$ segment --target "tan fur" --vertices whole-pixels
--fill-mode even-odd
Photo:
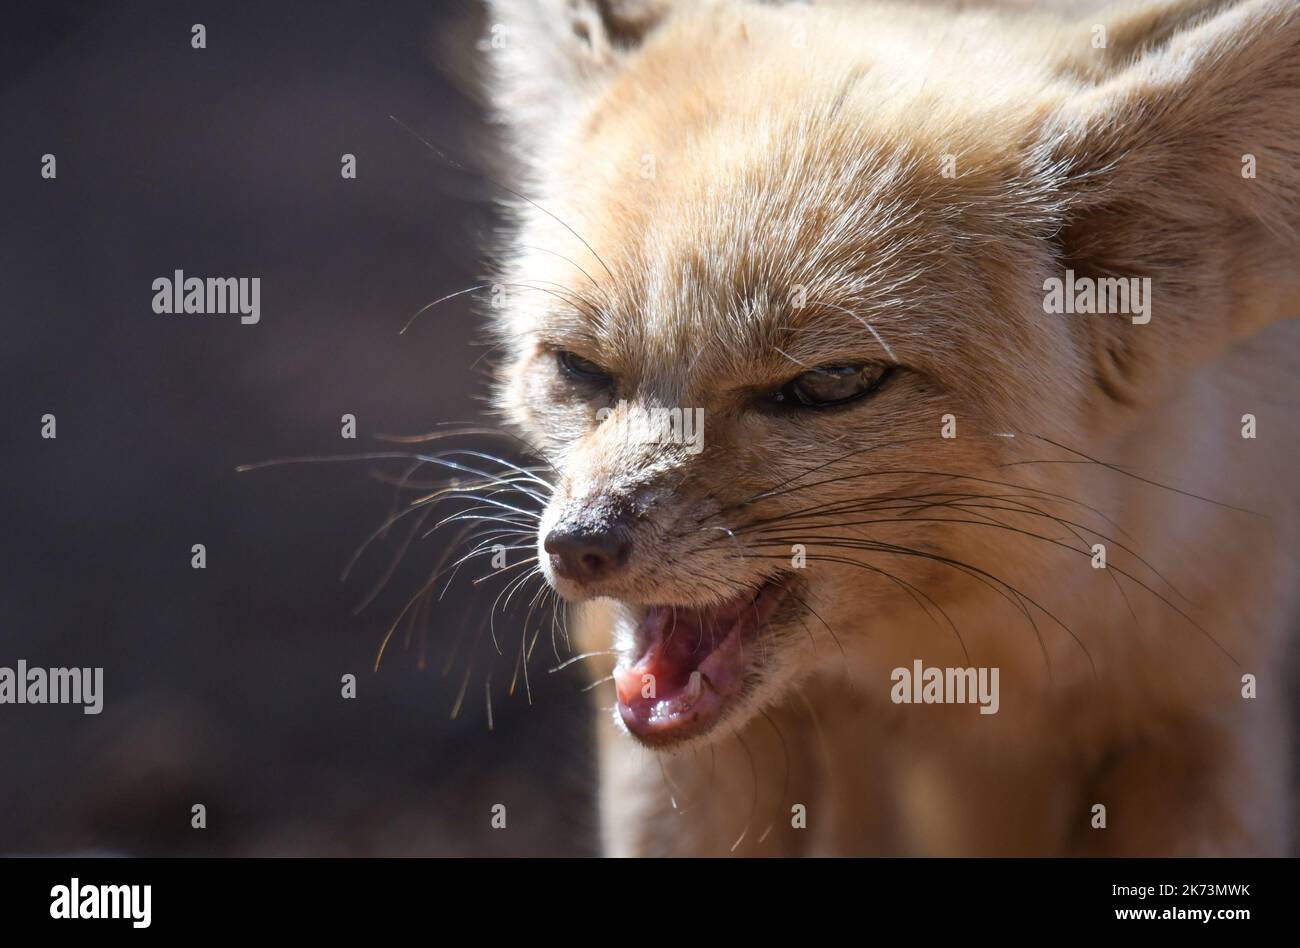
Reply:
[[[801,595],[812,611],[765,631],[750,686],[712,735],[664,752],[641,748],[614,723],[600,727],[604,841],[612,854],[1269,854],[1288,848],[1286,647],[1297,622],[1297,423],[1300,316],[1300,8],[1293,0],[1155,0],[1072,17],[1046,10],[887,3],[497,2],[491,6],[505,46],[490,51],[494,95],[522,173],[517,232],[503,266],[501,411],[559,471],[542,534],[573,504],[630,503],[640,512],[632,562],[581,613],[590,650],[626,647],[619,603],[715,603],[786,568],[794,542],[809,548]],[[631,403],[705,408],[703,453],[621,441],[554,367],[559,348],[608,368]],[[753,410],[753,396],[815,366],[889,359],[877,336],[909,371],[877,395],[844,411],[786,416]],[[924,664],[1001,668],[1001,711],[985,717],[968,706],[891,704],[890,669]],[[1081,275],[1151,277],[1152,320],[1043,313],[1043,282],[1069,266]],[[804,519],[760,544],[742,525],[841,500],[998,494],[997,509],[950,506],[894,522],[846,525],[873,515]],[[881,539],[978,568],[877,552],[818,551],[830,537]],[[1093,570],[1087,548],[1104,534],[1110,568]],[[795,478],[803,489],[743,503]],[[790,828],[791,806],[807,806],[808,829]],[[958,438],[939,438],[944,414],[957,416]],[[1092,805],[1107,806],[1107,829],[1091,828]],[[978,570],[1024,593],[1026,601],[998,591]],[[1258,676],[1259,697],[1242,699],[1245,673]],[[1258,418],[1259,438],[1241,438],[1245,413]],[[1245,153],[1257,158],[1257,178],[1241,177]],[[1092,48],[1095,24],[1107,26],[1107,48]],[[941,174],[943,155],[956,156],[956,178]]]

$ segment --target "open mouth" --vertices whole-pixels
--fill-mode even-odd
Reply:
[[[744,690],[746,668],[753,660],[760,631],[787,597],[791,583],[788,579],[769,581],[759,589],[712,607],[651,606],[643,613],[635,633],[635,659],[629,664],[621,660],[614,672],[620,716],[629,730],[644,743],[656,745],[675,743],[705,733],[720,719],[728,703]]]

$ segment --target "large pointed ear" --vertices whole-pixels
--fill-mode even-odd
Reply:
[[[674,0],[488,0],[487,34],[480,44],[487,58],[489,94],[497,119],[509,128],[517,157],[527,163],[544,147],[548,136],[578,107],[613,77],[625,61],[668,14]]]
[[[1102,387],[1119,400],[1134,400],[1171,371],[1205,358],[1278,317],[1300,315],[1300,3],[1295,0],[1244,0],[1234,3],[1189,1],[1181,6],[1195,15],[1177,21],[1169,2],[1155,4],[1160,16],[1122,18],[1120,32],[1130,57],[1093,83],[1084,82],[1048,120],[1037,155],[1056,175],[1064,211],[1059,235],[1060,267],[1080,277],[1150,279],[1149,321],[1083,315]]]

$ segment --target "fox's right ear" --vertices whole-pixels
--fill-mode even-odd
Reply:
[[[1115,399],[1128,402],[1158,391],[1162,376],[1172,376],[1279,319],[1295,317],[1300,298],[1296,261],[1300,251],[1300,0],[1238,0],[1234,2],[1188,2],[1182,9],[1196,14],[1181,22],[1153,18],[1154,32],[1144,41],[1132,22],[1121,32],[1134,57],[1096,83],[1083,83],[1044,125],[1039,159],[1060,175],[1058,197],[1065,210],[1055,239],[1061,267],[1097,280],[1148,279],[1155,302],[1148,326],[1121,320],[1084,320],[1100,384]]]
[[[551,134],[565,123],[566,117],[617,74],[628,57],[635,55],[642,41],[658,26],[675,4],[694,0],[488,0],[487,30],[481,44],[488,72],[488,87],[496,118],[510,129],[519,160],[533,162]]]

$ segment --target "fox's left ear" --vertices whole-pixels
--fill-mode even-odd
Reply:
[[[1036,146],[1039,167],[1050,169],[1063,210],[1058,243],[1063,265],[1081,276],[1151,278],[1150,323],[1134,326],[1128,319],[1087,319],[1099,380],[1114,396],[1127,401],[1165,372],[1204,358],[1279,317],[1300,315],[1300,3],[1295,0],[1246,0],[1237,4],[1200,4],[1207,16],[1176,30],[1163,21],[1149,45],[1136,41],[1130,64],[1076,94],[1049,118]]]
[[[486,60],[491,101],[499,119],[510,128],[517,157],[528,164],[553,130],[562,126],[568,114],[606,84],[677,3],[693,0],[488,0],[487,34],[481,44]]]

